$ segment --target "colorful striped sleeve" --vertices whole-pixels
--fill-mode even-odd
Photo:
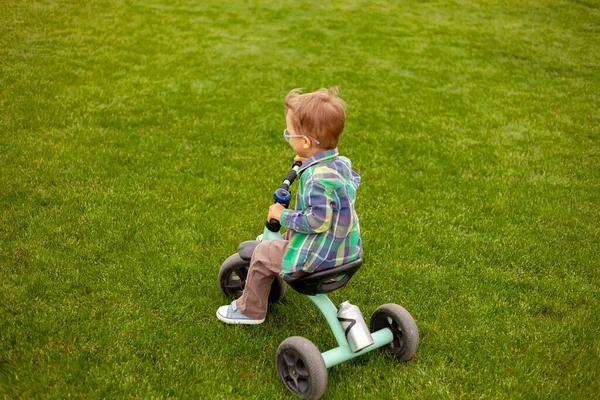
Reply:
[[[298,211],[284,210],[281,216],[281,225],[294,231],[308,234],[313,233],[320,233],[328,231],[331,223],[332,214],[330,190],[328,190],[322,182],[311,177],[304,184],[303,196],[302,200],[304,205],[303,210]]]

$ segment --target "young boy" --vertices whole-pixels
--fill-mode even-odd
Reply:
[[[345,103],[337,97],[338,87],[303,94],[297,89],[291,90],[285,99],[285,113],[287,128],[283,135],[296,154],[295,160],[304,162],[299,171],[299,185],[295,210],[288,210],[276,203],[269,208],[267,220],[276,219],[287,229],[284,240],[274,240],[261,242],[253,253],[243,295],[229,305],[220,307],[217,312],[218,319],[228,324],[259,324],[263,322],[267,311],[269,290],[275,277],[278,273],[286,280],[294,279],[306,274],[339,266],[355,260],[361,256],[362,250],[358,220],[354,207],[357,189],[360,183],[360,176],[352,170],[350,159],[338,155],[337,145],[345,124]]]

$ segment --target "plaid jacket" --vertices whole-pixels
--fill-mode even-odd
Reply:
[[[286,280],[302,275],[301,271],[308,273],[331,268],[342,265],[355,260],[362,255],[362,245],[358,218],[355,211],[356,191],[360,183],[360,176],[352,170],[350,159],[338,155],[338,150],[334,149],[317,153],[304,162],[299,171],[299,188],[297,193],[295,210],[283,210],[280,220],[282,226],[290,230],[289,240],[290,244],[283,261],[281,275]]]

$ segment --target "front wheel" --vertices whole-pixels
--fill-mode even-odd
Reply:
[[[401,363],[410,360],[416,352],[419,344],[419,333],[415,321],[408,311],[399,305],[391,303],[380,306],[376,309],[371,317],[370,326],[371,324],[371,332],[375,332],[384,328],[390,329],[393,335],[393,341],[385,346],[388,352],[397,358]]]
[[[222,291],[226,296],[230,297],[239,298],[242,294],[245,287],[249,266],[249,262],[242,259],[237,252],[226,259],[221,266],[218,274],[219,284]],[[281,276],[276,276],[271,287],[268,300],[270,304],[279,302],[284,298],[287,285]]]
[[[310,340],[297,336],[285,339],[280,345],[277,351],[276,358],[276,366],[278,375],[280,380],[289,391],[304,399],[319,399],[323,394],[327,384],[327,369],[321,354],[316,346]]]

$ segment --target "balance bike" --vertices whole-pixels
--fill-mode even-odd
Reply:
[[[348,360],[362,355],[378,348],[384,348],[401,363],[410,360],[416,352],[419,344],[419,332],[413,317],[400,305],[390,303],[377,307],[370,319],[370,335],[373,343],[362,349],[353,350],[347,336],[354,323],[345,328],[342,323],[348,321],[338,317],[338,310],[326,294],[344,286],[358,270],[363,262],[362,258],[347,264],[327,270],[309,274],[297,279],[286,282],[297,292],[304,294],[319,308],[328,323],[339,346],[322,353],[310,340],[297,336],[289,337],[280,344],[276,354],[276,368],[280,380],[289,391],[305,399],[315,399],[323,396],[327,383],[327,369]],[[219,270],[219,284],[224,294],[238,298],[243,292],[253,251],[262,240],[282,240],[283,236],[279,232],[281,226],[277,220],[266,221],[263,234],[255,240],[242,242],[238,248],[238,252],[226,259]],[[286,176],[282,184],[273,195],[275,201],[288,208],[291,198],[289,187],[294,181],[301,164],[297,162]],[[284,298],[286,283],[279,275],[274,281],[270,289],[269,302],[274,303]]]

